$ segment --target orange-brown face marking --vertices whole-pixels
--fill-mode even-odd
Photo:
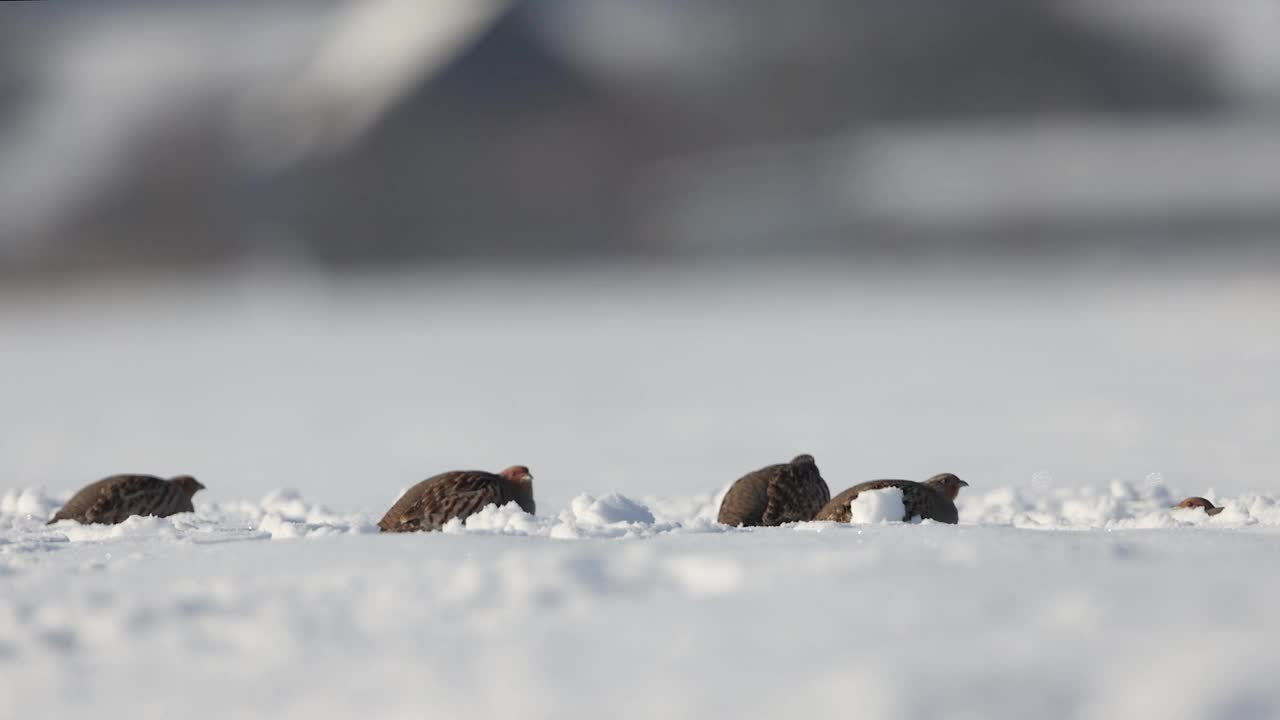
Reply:
[[[530,483],[533,478],[527,466],[519,465],[515,465],[505,469],[499,474],[510,481],[521,484]]]
[[[1208,515],[1215,515],[1221,512],[1224,508],[1216,507],[1209,501],[1205,498],[1192,496],[1185,499],[1175,507],[1182,509],[1203,509]]]

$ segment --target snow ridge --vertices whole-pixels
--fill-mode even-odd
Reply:
[[[70,494],[51,495],[35,487],[0,494],[0,542],[74,542],[154,535],[195,542],[265,539],[280,540],[377,533],[376,518],[365,512],[344,513],[310,501],[293,489],[271,491],[258,501],[196,502],[197,512],[162,518],[133,518],[116,526],[83,526],[67,521],[47,528],[44,524]],[[1217,528],[1280,527],[1280,497],[1249,493],[1232,497],[1206,496],[1225,510],[1217,516],[1172,507],[1182,496],[1157,483],[1144,488],[1118,481],[1106,487],[1048,488],[1033,492],[1020,488],[1000,488],[983,492],[964,492],[958,502],[962,524],[1007,526],[1036,530],[1146,529],[1200,526]],[[707,493],[683,498],[651,498],[643,502],[615,492],[598,497],[581,493],[567,507],[549,514],[530,516],[513,504],[500,508],[491,506],[468,518],[447,523],[444,533],[531,536],[565,540],[598,539],[639,539],[667,533],[749,532],[753,529],[729,529],[714,522],[720,494]],[[895,522],[903,515],[901,492],[893,489],[861,495],[853,504],[853,524]],[[829,523],[801,523],[818,532]]]

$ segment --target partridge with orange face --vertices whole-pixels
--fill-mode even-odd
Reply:
[[[192,496],[205,487],[191,476],[178,476],[168,480],[148,475],[125,474],[108,477],[88,485],[73,496],[47,523],[52,524],[61,520],[74,520],[83,524],[117,524],[134,515],[163,517],[184,512],[193,512]]]
[[[904,480],[879,480],[858,484],[839,494],[824,506],[817,516],[817,520],[849,522],[852,516],[850,505],[862,492],[896,488],[902,491],[905,514],[903,521],[909,521],[916,517],[951,524],[958,523],[958,513],[954,502],[961,488],[969,485],[953,473],[942,473],[922,483]]]
[[[1174,509],[1202,509],[1210,516],[1216,515],[1222,512],[1226,508],[1220,507],[1216,507],[1208,500],[1202,497],[1197,497],[1193,496],[1187,498],[1177,505]]]
[[[434,476],[413,486],[391,507],[378,524],[382,532],[407,532],[439,530],[452,518],[464,519],[491,504],[501,507],[509,502],[516,502],[523,511],[530,514],[535,512],[531,474],[526,466],[512,466],[497,474],[484,471],[451,471]]]

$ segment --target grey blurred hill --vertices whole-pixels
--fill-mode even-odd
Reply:
[[[0,72],[0,208],[0,268],[10,270],[221,264],[264,258],[334,267],[381,266],[471,258],[660,257],[809,250],[847,254],[934,247],[1094,246],[1137,235],[1176,245],[1179,235],[1246,242],[1280,227],[1272,172],[1259,166],[1277,115],[1265,96],[1243,94],[1224,78],[1205,45],[1142,23],[1152,14],[1134,13],[1125,21],[1028,0],[745,3],[560,0],[520,4],[462,24],[456,45],[439,63],[403,62],[407,80],[365,97],[359,89],[383,87],[376,75],[342,76],[348,63],[380,48],[377,26],[344,3],[211,5],[188,10],[145,3],[67,6],[55,13],[1,10],[5,71]],[[387,46],[421,42],[394,14],[436,22],[397,0],[379,0],[368,8],[386,8]],[[1182,168],[1205,168],[1204,182],[1167,183]]]

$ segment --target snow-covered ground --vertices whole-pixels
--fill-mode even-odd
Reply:
[[[949,470],[980,487],[1097,485],[1161,473],[1169,485],[1207,491],[1280,490],[1280,332],[1280,269],[1259,263],[1242,269],[1141,266],[1113,272],[1083,268],[1053,272],[1007,268],[887,273],[838,267],[706,272],[617,272],[590,268],[568,275],[541,272],[380,276],[346,282],[250,275],[218,282],[158,277],[94,286],[0,293],[0,488],[72,489],[110,472],[192,473],[207,485],[204,501],[260,497],[271,489],[295,488],[331,506],[380,513],[408,486],[441,469],[531,466],[540,504],[559,508],[580,493],[683,496],[714,489],[753,468],[810,452],[833,486],[884,476],[920,479]]]
[[[646,505],[622,496],[582,497],[535,520],[512,508],[490,510],[438,535],[376,536],[370,515],[334,513],[286,492],[255,502],[199,504],[197,515],[132,519],[117,527],[40,524],[59,502],[32,490],[0,499],[0,660],[4,665],[0,717],[65,717],[90,712],[115,717],[447,717],[618,718],[802,717],[817,713],[875,718],[1271,718],[1280,713],[1280,688],[1274,682],[1280,632],[1280,507],[1274,497],[1219,498],[1229,509],[1212,518],[1199,511],[1171,510],[1163,487],[1141,490],[1119,484],[1097,492],[1063,491],[1038,499],[1003,490],[969,496],[961,526],[877,522],[859,525],[810,523],[776,529],[734,530],[713,524],[714,497]]]
[[[770,273],[421,276],[338,283],[255,277],[208,285],[159,278],[146,287],[0,293],[0,718],[392,717],[665,718],[852,716],[875,718],[1270,718],[1280,716],[1280,615],[1280,382],[1280,283],[1257,267],[1207,273],[1170,269],[1054,275],[928,273],[890,277],[812,269]],[[713,523],[719,493],[742,471],[810,451],[835,492],[864,479],[954,471],[966,480],[959,526],[891,523],[894,497],[867,499],[854,526],[810,523],[776,529],[734,530]],[[437,534],[380,536],[373,524],[402,489],[439,469],[533,467],[539,516],[495,508]],[[193,515],[134,519],[113,528],[42,523],[77,486],[118,471],[195,474],[206,484]],[[1168,507],[1191,493],[1227,507],[1217,517]]]

